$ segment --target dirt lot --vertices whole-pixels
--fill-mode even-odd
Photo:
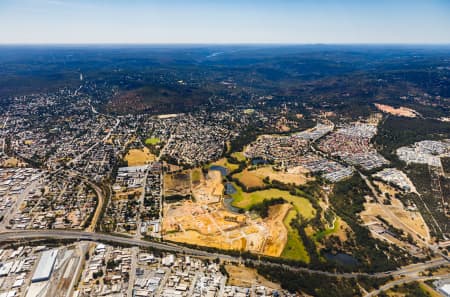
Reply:
[[[269,217],[263,221],[261,218],[255,218],[242,214],[236,214],[224,209],[220,203],[208,204],[208,205],[190,201],[182,201],[177,203],[165,204],[164,209],[163,232],[165,240],[184,242],[197,245],[214,247],[224,249],[243,250],[275,256],[281,255],[287,240],[287,232],[283,222],[284,217],[291,206],[291,204],[279,205],[270,210]]]
[[[129,150],[125,157],[125,161],[129,162],[128,163],[128,166],[138,166],[145,165],[155,160],[156,156],[151,153],[147,147],[142,148],[144,149],[133,149]]]
[[[280,288],[279,284],[276,284],[259,275],[255,269],[248,268],[244,266],[225,265],[226,270],[229,274],[228,285],[235,286],[251,286],[252,284],[256,284],[264,286],[270,288],[279,290]]]
[[[168,173],[164,174],[164,196],[179,195],[183,195],[181,196],[189,195],[191,190],[190,171],[189,170],[181,172],[173,173]]]
[[[396,108],[388,105],[380,104],[375,104],[376,107],[381,111],[397,116],[412,117],[412,118],[417,116],[417,114],[415,110],[409,108],[403,107]]]
[[[428,240],[430,237],[428,228],[421,215],[419,211],[409,211],[404,208],[402,203],[397,199],[391,198],[392,205],[386,205],[375,203],[365,203],[365,210],[361,213],[361,217],[366,224],[370,224],[372,222],[377,221],[376,216],[380,216],[386,219],[390,224],[399,229],[405,229],[395,222],[390,220],[389,217],[385,216],[386,209],[390,209],[393,214],[404,224],[409,226],[410,228],[414,230],[424,238]],[[408,229],[403,231],[408,232]]]
[[[4,162],[2,165],[2,166],[7,167],[14,167],[23,166],[26,164],[22,162],[16,158],[12,157],[4,161]]]
[[[215,170],[210,170],[205,177],[202,172],[194,171],[192,175],[192,189],[193,195],[198,203],[215,203],[219,202],[223,195],[224,187],[222,183],[222,177],[220,172]]]
[[[281,205],[272,206],[269,211],[269,217],[264,220],[268,227],[269,233],[266,239],[264,246],[263,254],[271,256],[279,257],[282,253],[287,241],[288,236],[286,227],[283,222],[284,219],[288,212],[292,207],[290,204],[286,203]]]

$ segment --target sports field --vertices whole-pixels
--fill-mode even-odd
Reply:
[[[125,157],[125,161],[129,162],[128,163],[128,166],[138,166],[145,165],[155,160],[156,156],[151,153],[148,148],[145,147],[141,149],[133,149],[129,150]]]
[[[150,137],[152,138],[148,138],[145,140],[145,144],[148,145],[156,145],[160,143],[160,139],[155,137]]]

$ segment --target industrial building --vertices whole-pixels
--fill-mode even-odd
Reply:
[[[57,248],[52,250],[44,251],[40,259],[36,269],[31,280],[33,284],[34,283],[37,282],[46,281],[50,279],[56,259],[58,252]]]

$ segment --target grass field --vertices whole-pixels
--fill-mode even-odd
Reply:
[[[156,156],[151,153],[147,147],[142,148],[144,149],[133,149],[129,150],[125,157],[126,162],[127,160],[128,166],[138,166],[147,164],[155,160]]]
[[[250,193],[243,192],[241,188],[237,185],[233,183],[233,185],[236,189],[236,193],[230,196],[234,199],[233,200],[232,205],[246,210],[250,209],[251,206],[260,203],[265,199],[270,200],[276,198],[282,198],[287,201],[293,205],[296,211],[306,218],[314,218],[315,210],[309,201],[305,198],[300,197],[291,195],[289,192],[276,189],[270,189],[252,192]]]
[[[191,179],[192,183],[196,183],[200,182],[202,173],[200,168],[196,168],[191,171]]]
[[[305,174],[299,173],[290,173],[279,171],[274,170],[271,166],[266,166],[251,170],[246,169],[232,176],[237,179],[248,188],[257,187],[262,187],[266,184],[262,181],[267,177],[270,180],[276,180],[283,183],[287,184],[291,184],[302,185],[306,183],[313,178],[306,178]]]
[[[334,233],[338,231],[340,225],[340,221],[337,217],[336,220],[334,223],[334,224],[333,228],[329,228],[319,232],[314,235],[314,239],[316,240],[320,240],[326,236]]]
[[[235,152],[230,155],[240,162],[247,160],[246,159],[246,158],[242,152]]]
[[[302,261],[308,264],[310,260],[309,255],[305,248],[301,239],[297,231],[292,228],[290,224],[292,220],[296,218],[297,212],[293,209],[288,212],[283,222],[286,227],[288,231],[288,240],[284,249],[281,255],[282,259],[283,258]]]
[[[150,137],[152,138],[148,138],[145,140],[145,144],[148,145],[156,145],[160,143],[160,139],[156,137]]]
[[[246,169],[232,176],[236,178],[244,185],[248,188],[257,187],[262,187],[266,185],[263,181],[263,177],[260,176],[255,173],[255,170],[250,171]]]

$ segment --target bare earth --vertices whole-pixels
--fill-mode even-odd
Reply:
[[[292,207],[290,204],[286,203],[280,205],[272,206],[269,211],[269,217],[264,221],[268,225],[269,233],[266,239],[264,247],[263,254],[271,256],[279,257],[281,254],[287,242],[288,237],[288,233],[286,227],[283,223],[283,221],[288,212]]]
[[[183,201],[176,203],[166,204],[164,207],[165,218],[163,221],[163,234],[165,239],[168,240],[218,248],[232,250],[245,250],[257,253],[274,256],[280,256],[287,241],[287,230],[283,223],[283,219],[291,206],[288,204],[272,207],[269,212],[269,217],[263,220],[260,218],[252,218],[243,214],[237,214],[230,212],[222,207],[221,203],[203,204],[197,202],[187,201]]]
[[[153,161],[155,160],[156,156],[151,153],[147,147],[142,148],[144,149],[131,149],[127,154],[124,159],[128,162],[128,166],[139,166],[148,164]]]
[[[253,269],[243,266],[237,266],[228,264],[224,266],[229,274],[228,285],[235,286],[241,286],[245,287],[254,284],[261,285],[269,288],[276,289],[280,289],[279,284],[273,283],[257,273],[255,269]]]
[[[387,208],[391,210],[394,214],[403,224],[407,225],[416,232],[426,239],[429,240],[430,237],[428,228],[421,215],[418,211],[409,211],[404,208],[402,202],[395,198],[391,198],[392,205],[386,205],[375,203],[365,203],[365,210],[361,213],[361,217],[366,225],[377,221],[376,216],[378,215],[384,218],[392,225],[397,228],[402,229],[402,226],[398,226],[395,222],[390,220],[389,217],[384,216],[385,210]],[[408,232],[408,229],[403,231]]]
[[[222,177],[220,172],[215,170],[210,170],[205,178],[202,172],[198,173],[200,177],[198,182],[194,187],[194,182],[192,189],[193,195],[198,202],[205,203],[215,203],[219,202],[223,194],[224,188],[222,181]]]
[[[397,116],[412,117],[412,118],[417,116],[417,112],[414,110],[409,108],[403,107],[396,108],[388,105],[380,104],[376,103],[375,106],[381,111]]]

